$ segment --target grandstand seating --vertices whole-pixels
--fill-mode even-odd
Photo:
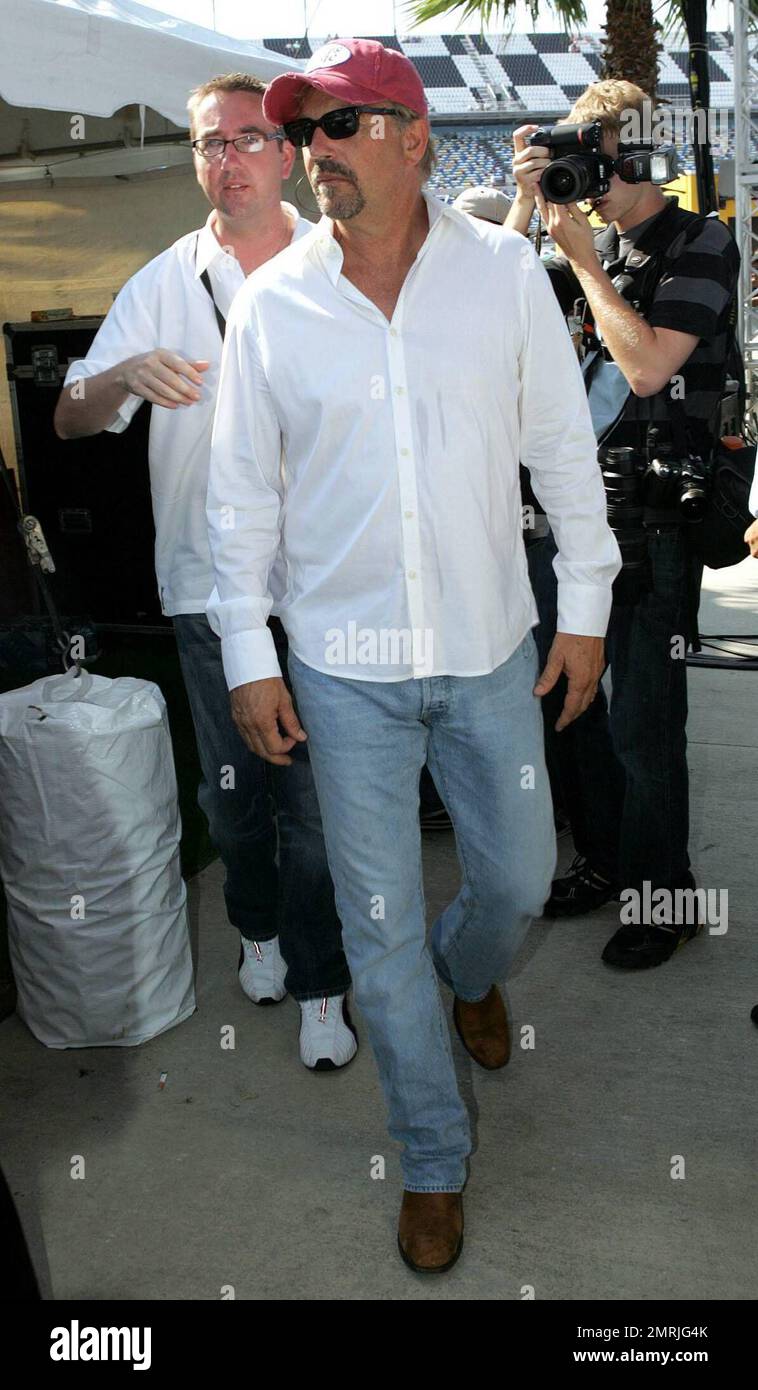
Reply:
[[[415,64],[423,80],[433,115],[504,107],[531,113],[559,114],[601,70],[601,35],[588,34],[573,36],[563,33],[510,34],[377,36],[384,45],[405,53]],[[659,95],[679,104],[689,100],[687,40],[680,34],[668,40],[660,57]],[[708,37],[712,105],[734,108],[732,35],[711,33]],[[307,59],[328,37],[274,38],[263,40],[265,46],[279,53]]]

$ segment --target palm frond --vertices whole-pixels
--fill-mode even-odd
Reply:
[[[683,0],[662,0],[661,4],[656,7],[656,16],[659,20],[663,33],[668,36],[672,30],[685,29],[685,17]],[[750,30],[758,28],[758,0],[749,0],[750,22]]]
[[[508,28],[515,20],[516,0],[411,0],[406,7],[413,28],[429,20],[437,19],[444,15],[460,12],[457,27],[474,20],[478,30],[492,28],[494,22],[502,19]],[[536,22],[540,14],[544,15],[546,8],[553,12],[563,28],[567,30],[587,24],[587,15],[583,0],[553,0],[546,6],[543,0],[526,0],[532,21]],[[757,5],[758,0],[750,0]]]

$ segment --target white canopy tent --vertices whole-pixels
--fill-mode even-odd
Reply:
[[[131,0],[0,0],[0,31],[4,37],[0,55],[0,95],[11,105],[74,112],[95,116],[108,116],[129,103],[150,107],[181,127],[185,124],[187,92],[219,72],[243,71],[269,81],[282,72],[304,67],[302,61],[272,52],[258,42],[237,40],[160,13]]]
[[[303,68],[303,61],[268,50],[259,42],[239,41],[146,8],[133,0],[0,0],[0,321],[26,321],[33,309],[70,308],[79,316],[103,315],[127,278],[179,236],[203,223],[209,207],[195,179],[191,154],[185,139],[187,92],[221,72],[242,71],[269,81],[282,72]],[[0,383],[0,439],[7,457],[14,458],[15,445],[5,373]],[[84,137],[71,127],[73,114],[87,118]],[[297,202],[293,181],[284,195]],[[171,180],[158,189],[155,180]]]

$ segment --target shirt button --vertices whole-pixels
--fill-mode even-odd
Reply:
[[[407,577],[410,579],[415,579],[416,577],[416,572],[411,570],[412,571],[408,571]]]
[[[404,511],[404,515],[406,519],[412,519],[414,515],[413,511]]]
[[[394,339],[398,336],[397,330],[393,328],[390,328],[390,334]]]
[[[409,449],[404,447],[400,449],[400,453],[402,457],[407,457],[409,454]]]
[[[404,394],[404,388],[401,386],[397,386],[396,389],[396,394],[400,395]]]

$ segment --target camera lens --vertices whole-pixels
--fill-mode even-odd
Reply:
[[[604,477],[607,494],[619,499],[626,497],[636,497],[638,493],[638,480],[636,476],[626,476],[605,472]]]
[[[640,492],[640,474],[644,463],[639,453],[628,445],[600,449],[598,459],[606,494],[607,518],[620,550],[622,567],[613,584],[614,603],[625,605],[634,604],[651,586],[648,536],[644,526],[644,509]]]
[[[601,452],[600,461],[603,471],[609,470],[616,473],[628,475],[637,472],[637,455],[635,450],[627,446],[614,448],[609,448]]]
[[[554,198],[562,196],[573,199],[574,191],[577,186],[575,172],[567,168],[563,168],[554,171],[553,175],[550,181]]]
[[[560,205],[578,201],[588,196],[592,181],[588,165],[590,161],[585,157],[577,156],[555,161],[549,165],[542,175],[540,186],[544,197],[549,201]]]
[[[612,530],[621,529],[627,530],[641,527],[644,513],[642,507],[631,506],[627,503],[617,504],[610,500],[607,504],[607,518]]]
[[[679,508],[686,520],[695,521],[701,520],[705,512],[707,499],[705,491],[696,484],[689,484],[683,491],[679,499]]]

